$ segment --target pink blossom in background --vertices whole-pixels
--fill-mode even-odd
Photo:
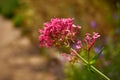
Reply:
[[[76,60],[76,56],[71,50],[69,54],[65,53],[61,53],[61,54],[65,59],[67,61],[71,63],[74,63]]]
[[[79,40],[75,42],[72,46],[73,49],[78,51],[79,50],[82,48],[82,42],[83,41]]]

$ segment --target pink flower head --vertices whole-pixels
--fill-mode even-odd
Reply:
[[[87,46],[87,50],[90,50],[92,46],[93,46],[96,41],[96,39],[100,37],[100,35],[98,33],[94,32],[93,31],[93,36],[90,35],[92,34],[86,33],[84,41]]]
[[[50,47],[53,46],[58,46],[62,44],[62,45],[67,41],[71,41],[75,39],[73,38],[77,35],[76,34],[81,27],[79,26],[74,25],[73,23],[74,19],[72,18],[60,18],[62,19],[57,18],[53,18],[53,19],[50,20],[52,21],[44,23],[44,29],[40,29],[39,31],[40,33],[39,39],[40,43],[40,46]]]

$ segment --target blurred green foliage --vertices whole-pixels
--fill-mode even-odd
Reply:
[[[104,51],[104,55],[103,57],[98,59],[94,66],[96,66],[98,69],[99,70],[109,77],[111,80],[119,80],[120,78],[119,79],[120,69],[120,63],[119,65],[120,57],[120,53],[119,55],[120,51],[120,44],[119,44],[115,46],[111,46],[114,44],[112,43],[108,44],[106,44],[105,47]],[[67,63],[65,67],[65,78],[66,76],[65,80],[103,80],[105,79],[100,76],[100,75],[95,73],[88,70],[87,66],[85,66],[85,65],[81,63],[82,64],[76,64],[72,65],[68,63]]]
[[[0,13],[4,16],[8,18],[9,18],[13,17],[16,13],[17,9],[20,5],[19,4],[19,0],[0,0]]]
[[[71,67],[71,64],[67,64],[66,67],[65,71],[66,75],[66,79],[64,80],[104,80],[104,78],[103,78],[97,74],[88,70],[87,66],[81,66],[83,65],[77,66],[79,65],[72,65]]]
[[[18,27],[22,24],[23,20],[24,19],[22,14],[17,14],[17,15],[13,17],[13,22],[16,28],[17,27]]]
[[[22,25],[23,21],[23,13],[21,13],[21,5],[19,0],[0,0],[0,14],[9,19],[12,19],[15,27],[20,27]]]

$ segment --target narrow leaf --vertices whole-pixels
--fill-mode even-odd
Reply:
[[[98,53],[90,60],[90,64],[94,64],[102,52],[103,52],[104,48],[104,47],[98,52],[100,53]]]

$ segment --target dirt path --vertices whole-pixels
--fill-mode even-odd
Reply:
[[[44,57],[39,55],[38,50],[34,47],[32,46],[28,38],[24,37],[21,37],[21,32],[13,27],[13,25],[11,21],[7,20],[0,16],[0,80],[56,80],[56,78],[48,69],[46,72],[46,67],[47,61]]]

